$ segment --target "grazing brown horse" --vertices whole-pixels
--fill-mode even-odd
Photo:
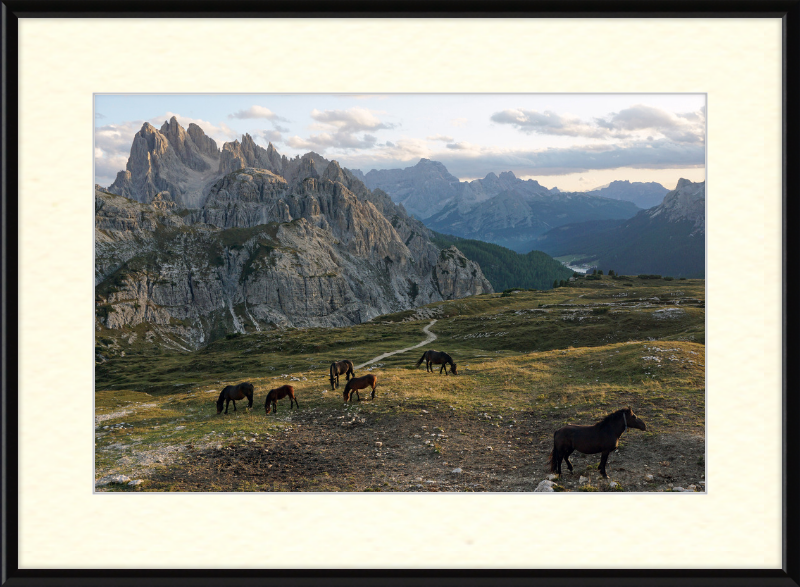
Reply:
[[[249,402],[247,407],[252,408],[253,403],[254,387],[251,383],[244,382],[234,386],[226,386],[222,391],[217,401],[217,414],[222,412],[223,401],[225,404],[225,412],[227,415],[229,403],[233,400],[234,410],[236,412],[236,406],[235,401],[247,398]]]
[[[360,396],[358,392],[359,389],[365,389],[368,387],[372,387],[371,399],[374,399],[375,395],[375,389],[377,385],[377,380],[376,376],[372,374],[369,374],[364,376],[350,379],[346,384],[343,394],[343,398],[345,402],[352,401],[352,392],[355,391],[359,402],[360,400]]]
[[[355,377],[353,363],[349,360],[342,360],[344,361],[333,362],[330,367],[330,378],[331,388],[334,389],[339,385],[339,374],[345,374],[348,381],[351,377]]]
[[[606,465],[609,454],[618,446],[619,439],[623,432],[630,428],[635,428],[645,431],[646,427],[645,423],[634,414],[631,408],[627,407],[612,413],[596,424],[590,426],[582,425],[567,425],[557,430],[554,434],[554,447],[549,459],[550,468],[551,472],[561,474],[561,460],[565,460],[570,472],[574,469],[568,457],[575,450],[587,454],[602,453],[599,468],[603,477],[607,479]]]
[[[417,368],[421,364],[423,360],[426,362],[426,372],[433,372],[432,364],[441,364],[440,373],[441,374],[443,369],[446,376],[447,374],[447,364],[451,365],[451,372],[456,375],[458,375],[456,365],[448,353],[432,350],[427,350],[416,364]]]
[[[299,408],[295,395],[294,388],[290,385],[283,385],[283,386],[270,390],[267,395],[265,403],[265,413],[269,414],[271,410],[270,406],[275,413],[277,413],[277,401],[286,397],[289,396],[290,400],[290,409],[292,409],[295,404]]]

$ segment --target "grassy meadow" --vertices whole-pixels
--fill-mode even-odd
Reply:
[[[432,304],[424,308],[379,317],[368,323],[340,329],[293,329],[231,335],[194,352],[153,351],[144,331],[116,341],[111,359],[96,366],[96,478],[118,473],[143,482],[136,486],[106,484],[102,490],[145,491],[532,491],[549,473],[546,463],[555,429],[567,423],[592,424],[614,410],[630,405],[649,429],[626,432],[609,462],[610,485],[596,472],[599,455],[574,458],[576,473],[556,480],[558,491],[660,491],[703,484],[705,408],[704,281],[601,277],[546,291],[509,291]],[[421,348],[394,355],[356,371],[357,376],[372,372],[378,377],[376,400],[342,403],[343,375],[339,389],[332,390],[328,378],[329,362],[348,358],[357,366],[383,353],[420,343],[430,321],[437,340]],[[257,388],[252,411],[243,400],[228,414],[216,415],[215,402],[223,386],[249,380]],[[458,364],[459,376],[432,374],[415,365],[424,350],[431,348],[448,352]],[[294,385],[300,410],[288,410],[289,400],[279,401],[277,414],[264,415],[266,391],[285,383]],[[99,331],[98,340],[113,335]],[[287,443],[296,449],[282,452]]]

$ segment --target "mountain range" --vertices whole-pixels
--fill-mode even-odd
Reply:
[[[193,349],[232,332],[256,331],[276,327],[346,326],[366,321],[376,316],[434,302],[494,291],[477,264],[466,258],[456,247],[440,248],[431,242],[432,233],[380,190],[370,190],[351,172],[313,152],[290,160],[270,146],[264,150],[246,134],[241,140],[223,144],[222,150],[194,124],[184,130],[174,118],[158,129],[146,123],[134,138],[128,163],[109,188],[95,187],[95,267],[97,326],[107,340],[145,336],[172,348]]]
[[[568,224],[552,229],[537,240],[536,247],[554,257],[572,255],[575,263],[589,263],[606,272],[612,270],[619,274],[658,274],[676,277],[705,277],[705,183],[680,179],[675,189],[665,195],[661,204],[639,213],[627,220],[610,220]]]
[[[372,189],[380,189],[411,213],[422,219],[426,226],[435,231],[464,238],[488,241],[523,253],[533,250],[535,239],[554,227],[569,223],[603,219],[626,219],[635,215],[641,208],[624,196],[644,202],[657,190],[658,185],[617,182],[595,192],[562,192],[556,188],[548,189],[532,179],[524,180],[517,178],[513,172],[489,173],[485,178],[462,182],[450,174],[442,163],[422,158],[416,165],[404,169],[372,170],[363,176],[365,185]],[[662,186],[662,196],[667,190]]]

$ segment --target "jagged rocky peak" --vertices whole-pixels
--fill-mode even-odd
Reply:
[[[280,156],[270,143],[267,149],[257,145],[249,134],[245,134],[240,141],[226,142],[223,146],[220,158],[219,172],[225,174],[247,167],[259,168],[268,170],[279,175],[285,175],[286,158]]]
[[[692,182],[688,179],[680,178],[675,190],[668,192],[664,197],[662,204],[647,211],[651,219],[663,214],[666,219],[673,222],[683,220],[687,220],[694,223],[695,229],[704,232],[705,226],[705,182]]]
[[[175,151],[181,161],[190,168],[199,171],[204,171],[212,167],[202,157],[199,149],[195,144],[192,138],[178,122],[174,115],[169,121],[165,121],[159,132],[166,137],[170,145]]]
[[[499,178],[502,181],[514,181],[517,179],[515,175],[512,171],[506,171],[500,173]]]
[[[148,203],[160,192],[169,192],[171,200],[183,206],[194,206],[198,204],[204,187],[213,179],[216,144],[196,125],[191,125],[188,133],[173,116],[158,129],[146,121],[134,137],[125,170],[118,173],[116,179],[109,188],[109,192],[125,196],[140,202]]]
[[[337,181],[341,183],[346,185],[347,181],[345,177],[344,173],[341,167],[337,161],[334,160],[329,163],[322,175],[323,180]]]
[[[206,135],[202,129],[196,123],[190,123],[187,129],[188,134],[201,154],[208,156],[214,159],[218,159],[220,156],[220,150],[214,140]]]

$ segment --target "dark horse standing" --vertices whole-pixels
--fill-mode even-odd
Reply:
[[[579,425],[567,425],[557,430],[554,434],[554,448],[550,455],[549,461],[551,472],[561,474],[561,461],[563,458],[571,472],[573,468],[568,457],[574,450],[588,454],[602,453],[599,468],[603,477],[607,479],[606,465],[609,454],[618,446],[619,439],[623,432],[630,428],[635,428],[645,431],[646,427],[645,423],[635,415],[630,407],[617,411],[607,416],[601,421],[591,426]]]
[[[345,402],[352,401],[352,392],[355,391],[359,402],[360,400],[360,396],[358,392],[359,389],[365,389],[368,387],[372,387],[371,399],[375,399],[375,389],[377,385],[377,380],[376,376],[372,374],[369,374],[364,376],[350,379],[346,384],[343,394],[343,398]]]
[[[331,388],[334,389],[339,385],[339,374],[346,374],[346,380],[350,380],[351,377],[355,377],[353,363],[349,360],[342,360],[344,361],[333,362],[330,367],[330,378]]]
[[[451,372],[456,375],[458,375],[456,365],[448,353],[432,350],[427,350],[416,364],[417,368],[421,364],[423,360],[426,362],[426,372],[433,372],[432,364],[441,364],[440,373],[441,375],[443,369],[446,376],[447,374],[447,365],[451,365]]]
[[[252,408],[253,403],[254,387],[251,383],[244,382],[234,386],[226,386],[222,391],[217,402],[217,414],[222,412],[223,401],[225,404],[225,413],[228,414],[228,405],[232,400],[236,412],[236,407],[235,400],[249,399],[248,407]]]
[[[290,399],[290,410],[296,405],[300,409],[295,396],[294,388],[290,385],[284,385],[268,392],[265,403],[265,410],[266,414],[269,414],[271,410],[277,413],[277,401],[286,397],[287,395]]]

